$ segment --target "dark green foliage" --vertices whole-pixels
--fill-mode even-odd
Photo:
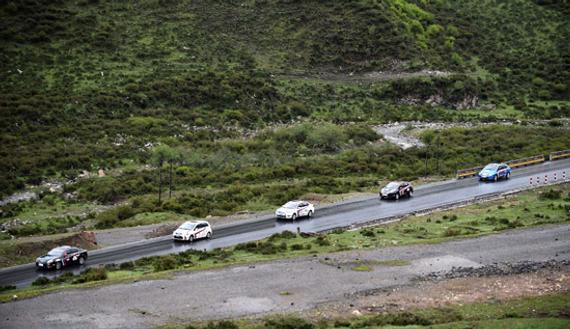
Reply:
[[[11,285],[8,285],[4,286],[0,286],[0,292],[3,292],[11,290],[14,290],[18,287]]]
[[[213,322],[211,321],[207,323],[206,329],[239,329],[238,325],[232,321],[228,320],[221,320],[223,321]]]
[[[75,279],[74,279],[72,283],[77,284],[88,282],[97,281],[103,281],[107,279],[108,277],[107,273],[107,269],[103,267],[98,267],[94,268],[89,268]]]
[[[169,256],[157,257],[153,263],[153,268],[155,272],[157,272],[175,269],[177,265],[177,261],[176,256],[172,255]]]
[[[290,316],[284,316],[265,320],[264,323],[264,328],[270,329],[314,329],[315,325],[301,318]]]
[[[540,198],[543,199],[556,200],[561,199],[562,195],[562,193],[560,190],[550,189],[549,190],[542,193],[541,192]]]
[[[275,241],[281,239],[291,239],[296,237],[297,235],[296,233],[286,230],[280,233],[276,233],[271,235],[268,240],[271,241]]]
[[[360,231],[360,233],[362,236],[369,237],[375,237],[376,234],[375,234],[374,230],[370,229],[364,229]]]
[[[52,282],[51,281],[49,278],[42,276],[41,276],[32,282],[33,287],[34,286],[43,286],[48,284]]]
[[[269,241],[265,242],[261,241],[254,242],[248,242],[239,244],[234,247],[234,250],[238,250],[267,255],[272,254],[277,254],[278,252],[282,252],[287,250],[287,243],[283,242],[277,245]]]

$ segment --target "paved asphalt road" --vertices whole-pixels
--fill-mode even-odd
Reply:
[[[396,201],[381,201],[375,198],[326,206],[316,210],[314,218],[289,222],[277,221],[271,216],[218,227],[214,227],[214,239],[196,242],[192,244],[174,242],[167,236],[98,250],[91,252],[86,266],[92,266],[111,263],[119,263],[148,256],[181,252],[190,248],[203,249],[210,249],[229,246],[264,238],[272,234],[286,230],[295,231],[298,227],[305,232],[317,232],[359,223],[382,220],[423,210],[474,199],[480,197],[529,187],[529,177],[540,177],[541,183],[546,175],[553,181],[553,174],[557,172],[559,181],[563,170],[570,176],[570,159],[566,159],[514,170],[510,180],[495,182],[480,182],[474,178],[449,181],[421,186],[416,188],[413,198]],[[0,270],[0,285],[14,285],[21,287],[29,285],[39,276],[53,277],[68,271],[78,273],[87,267],[76,267],[57,272],[43,273],[36,271],[33,263]]]

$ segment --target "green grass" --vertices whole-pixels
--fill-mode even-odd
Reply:
[[[260,319],[239,319],[231,321],[235,328],[242,329],[302,328],[311,329],[346,328],[364,328],[371,329],[382,328],[386,329],[405,328],[488,329],[502,328],[539,329],[566,328],[570,325],[570,321],[567,317],[567,312],[570,305],[570,293],[565,292],[556,294],[528,297],[510,300],[505,300],[498,304],[482,303],[459,305],[451,305],[445,308],[414,309],[403,312],[382,313],[357,317],[346,317],[335,319],[316,319],[308,320],[292,314],[270,315]],[[205,322],[191,323],[196,328],[216,328],[221,322],[211,321]],[[159,329],[184,329],[187,324],[169,323],[156,328]]]
[[[496,201],[473,205],[423,216],[414,216],[405,218],[399,222],[356,230],[347,231],[341,230],[314,237],[303,237],[291,232],[282,233],[263,240],[238,245],[234,247],[213,250],[206,252],[190,250],[179,254],[144,258],[128,264],[123,268],[119,267],[110,269],[107,283],[124,282],[129,273],[124,270],[132,271],[133,276],[140,279],[152,278],[156,274],[168,274],[180,271],[191,271],[211,269],[244,264],[351,250],[358,250],[424,243],[439,243],[455,239],[474,237],[516,228],[529,227],[548,224],[561,224],[570,222],[570,218],[567,214],[570,204],[570,183],[556,186],[527,191]],[[370,271],[376,266],[409,266],[410,260],[386,259],[376,259],[354,264],[351,268],[356,271]],[[26,295],[34,295],[42,293],[43,289],[33,287],[24,289]],[[13,292],[0,294],[0,300],[9,300]],[[46,292],[68,287],[55,285]],[[121,274],[119,279],[113,277],[114,270],[119,270]]]

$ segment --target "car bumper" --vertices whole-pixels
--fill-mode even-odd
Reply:
[[[36,262],[36,268],[41,269],[50,269],[55,268],[55,263],[49,263],[51,264],[46,263],[42,263]]]
[[[493,176],[478,176],[479,178],[479,180],[484,181],[491,181],[495,180],[496,175],[491,175]]]
[[[173,235],[173,239],[175,240],[182,241],[188,241],[189,239],[189,237],[185,237],[180,235]]]
[[[384,194],[380,193],[380,198],[383,199],[388,199],[395,198],[396,193],[388,193]]]
[[[292,218],[292,214],[276,214],[276,218],[281,219],[290,219]]]

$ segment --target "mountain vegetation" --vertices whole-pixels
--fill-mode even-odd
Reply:
[[[126,219],[140,211],[168,210],[202,216],[239,210],[253,199],[264,199],[263,204],[275,204],[309,191],[339,193],[372,186],[380,178],[414,178],[424,174],[425,149],[400,150],[387,144],[368,125],[403,120],[444,121],[494,121],[509,116],[522,121],[570,117],[570,2],[566,0],[474,0],[456,1],[434,0],[150,0],[132,1],[88,0],[10,0],[0,3],[0,195],[6,195],[51,178],[72,181],[84,170],[93,172],[101,168],[116,173],[103,178],[91,178],[65,187],[81,200],[109,203],[128,200],[132,206],[119,216]],[[508,159],[570,147],[569,135],[554,127],[498,127],[440,132],[445,148],[438,151],[443,163],[428,168],[429,173],[449,174],[462,165],[469,166],[493,159]],[[97,221],[101,227],[113,226],[121,209]],[[162,194],[160,204],[147,202],[167,185],[171,199]],[[484,136],[507,139],[506,144],[483,146],[489,142]],[[158,146],[168,146],[167,157],[156,159]],[[157,181],[157,165],[162,177]]]

